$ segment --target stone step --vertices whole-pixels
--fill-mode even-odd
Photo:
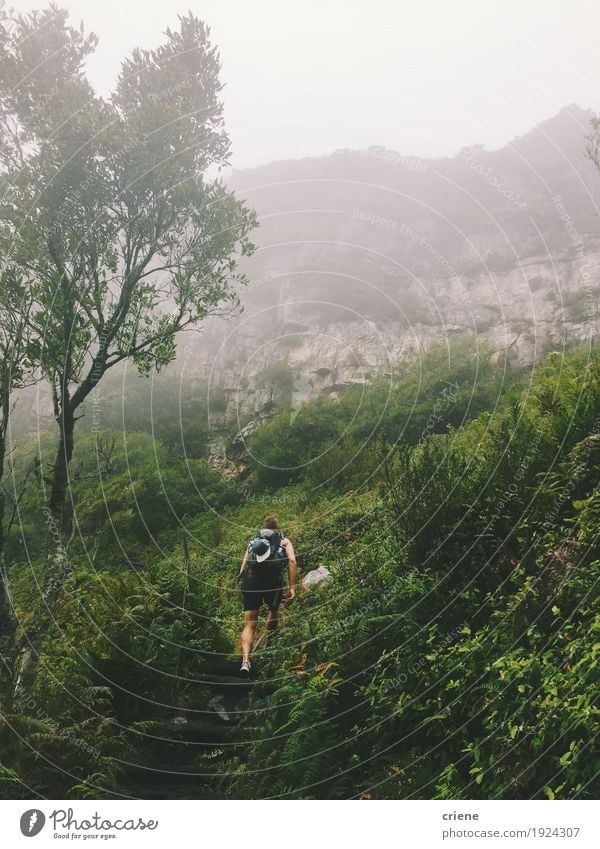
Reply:
[[[241,660],[238,658],[235,659],[219,656],[210,657],[212,656],[202,655],[199,659],[199,666],[202,668],[199,674],[204,677],[208,677],[212,675],[235,676],[239,674]]]
[[[218,710],[216,706],[209,704],[207,709],[180,708],[172,709],[163,716],[160,721],[177,723],[182,720],[208,722],[227,727],[238,723],[241,717],[247,713],[247,709],[232,709],[220,703]]]
[[[264,726],[259,724],[233,723],[210,723],[200,720],[187,719],[183,717],[177,717],[159,724],[162,731],[161,736],[175,738],[173,742],[181,741],[187,743],[210,745],[218,745],[233,746],[240,742],[244,743],[244,736],[260,732]],[[241,735],[240,739],[236,741],[233,737],[233,733],[239,731]]]
[[[205,785],[207,793],[198,797],[195,793],[192,798],[215,798],[210,789],[219,775],[218,765],[180,764],[159,763],[139,763],[123,765],[123,770],[130,780],[142,790],[140,794],[141,798],[164,798],[160,791],[160,787],[167,785],[171,788],[175,785],[186,787],[193,785]]]
[[[171,721],[181,718],[194,721],[205,721],[214,722],[225,727],[236,725],[253,716],[264,716],[267,709],[263,707],[251,707],[242,703],[231,706],[223,702],[218,706],[214,704],[209,704],[207,709],[199,709],[179,707],[170,710],[163,715],[159,721]]]
[[[252,691],[254,693],[262,692],[268,694],[276,691],[279,685],[277,681],[257,677],[245,678],[233,675],[218,675],[207,676],[201,680],[196,680],[189,689],[197,687],[202,692],[213,690],[217,692],[243,695]]]
[[[158,724],[163,736],[174,735],[178,738],[193,742],[213,745],[226,742],[232,727],[223,722],[212,722],[201,719],[193,719],[178,715]]]
[[[222,675],[210,674],[203,672],[202,677],[194,681],[194,686],[198,686],[210,688],[221,688],[225,687],[240,688],[248,688],[261,682],[255,678],[246,678],[236,675]]]

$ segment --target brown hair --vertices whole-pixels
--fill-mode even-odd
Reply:
[[[267,529],[271,529],[276,530],[280,529],[280,525],[278,519],[273,515],[269,515],[264,519],[263,523],[263,527]]]

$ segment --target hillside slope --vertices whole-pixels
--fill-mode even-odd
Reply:
[[[281,162],[233,173],[233,187],[258,210],[261,225],[255,236],[258,251],[246,262],[250,285],[240,293],[244,310],[236,320],[212,320],[199,338],[185,340],[180,361],[187,372],[209,379],[219,394],[212,421],[261,418],[276,408],[325,394],[336,395],[344,388],[390,371],[409,352],[468,332],[525,362],[536,360],[545,349],[585,340],[597,334],[596,301],[600,282],[599,175],[584,154],[591,113],[572,105],[499,151],[487,151],[476,145],[447,160],[421,160],[376,147],[365,151],[339,150],[326,157]]]

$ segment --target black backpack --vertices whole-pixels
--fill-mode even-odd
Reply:
[[[259,570],[276,567],[282,569],[287,563],[287,557],[285,552],[285,548],[282,544],[283,534],[279,531],[273,529],[263,528],[258,533],[254,539],[248,544],[248,563],[255,569]]]

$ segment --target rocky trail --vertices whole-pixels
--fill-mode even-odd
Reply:
[[[249,680],[239,675],[239,659],[212,660],[185,694],[186,707],[157,707],[150,719],[127,724],[128,734],[134,736],[142,735],[144,756],[134,762],[122,762],[121,766],[127,778],[130,796],[149,799],[172,798],[219,798],[219,783],[230,772],[237,756],[243,755],[243,748],[252,738],[252,733],[265,706],[265,699],[276,687],[275,682],[261,678],[262,660],[257,656],[253,661],[253,674]],[[197,708],[188,706],[192,702],[202,706]]]

